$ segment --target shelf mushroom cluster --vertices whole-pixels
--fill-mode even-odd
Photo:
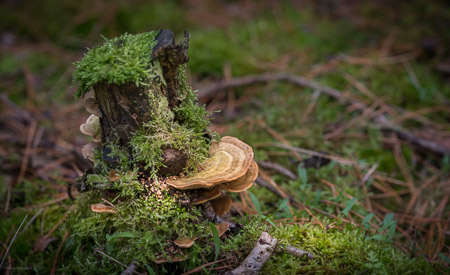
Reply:
[[[213,142],[210,148],[210,157],[200,165],[199,172],[189,177],[172,177],[167,180],[168,185],[181,190],[197,189],[198,197],[191,202],[195,205],[202,204],[209,201],[217,215],[221,216],[229,211],[231,207],[231,198],[224,192],[233,192],[235,193],[244,191],[251,187],[258,174],[258,166],[253,159],[254,154],[252,148],[245,143],[234,137],[225,136],[218,142]]]
[[[92,114],[88,118],[85,123],[80,126],[80,131],[84,134],[92,137],[92,142],[89,143],[83,146],[82,151],[83,156],[93,162],[94,152],[95,148],[97,148],[99,144],[97,143],[101,142],[101,136],[100,117],[102,116],[98,106],[98,102],[92,98],[86,99],[85,106],[86,110]]]

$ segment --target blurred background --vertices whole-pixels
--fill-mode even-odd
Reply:
[[[262,172],[253,191],[262,203],[263,211],[270,212],[281,197],[313,208],[317,217],[337,218],[350,202],[354,205],[344,218],[347,222],[362,225],[365,217],[374,216],[368,230],[375,234],[386,235],[408,254],[425,256],[431,262],[449,262],[450,208],[448,201],[450,193],[450,6],[447,1],[343,1],[337,0],[315,1],[209,1],[205,0],[159,1],[132,0],[128,1],[45,0],[37,1],[5,0],[0,3],[0,239],[6,245],[25,215],[35,220],[27,224],[29,229],[11,252],[13,258],[24,264],[37,260],[50,265],[65,234],[60,228],[72,203],[68,198],[66,186],[91,165],[81,155],[81,147],[88,139],[79,132],[79,126],[88,116],[81,101],[74,101],[73,94],[76,89],[72,82],[73,62],[81,59],[88,49],[125,32],[136,33],[159,29],[172,29],[180,40],[185,29],[191,34],[189,53],[189,81],[199,92],[199,100],[213,114],[211,130],[223,135],[234,135],[253,146]],[[244,193],[233,207],[238,212],[256,213],[255,207]],[[393,212],[397,226],[394,234],[383,229],[383,218]],[[278,73],[288,73],[291,78],[280,79]],[[308,213],[298,210],[298,217],[309,217]]]

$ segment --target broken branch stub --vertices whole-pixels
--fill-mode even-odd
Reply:
[[[224,274],[229,275],[241,275],[239,274],[254,275],[259,274],[260,271],[273,252],[278,242],[276,238],[274,238],[266,232],[262,232],[262,233],[253,249],[243,262],[235,269]]]
[[[294,256],[298,258],[302,258],[306,256],[309,259],[314,259],[315,256],[311,252],[301,249],[297,247],[291,246],[286,246],[285,248],[285,252]]]

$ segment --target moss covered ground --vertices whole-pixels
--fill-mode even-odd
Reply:
[[[121,273],[125,268],[99,252],[106,254],[126,265],[134,261],[140,266],[137,272],[151,274],[187,272],[217,259],[222,261],[199,269],[204,273],[220,273],[238,265],[246,257],[263,229],[278,238],[282,244],[298,246],[315,254],[314,260],[299,259],[278,250],[266,263],[263,272],[269,274],[440,274],[449,272],[448,203],[450,158],[427,152],[380,128],[371,118],[375,112],[388,107],[387,116],[404,128],[444,144],[448,141],[450,88],[445,71],[439,70],[449,57],[447,25],[450,21],[449,6],[441,1],[415,1],[403,4],[363,2],[352,4],[336,1],[295,3],[289,1],[277,3],[183,1],[137,2],[101,1],[96,3],[46,0],[34,3],[13,2],[1,4],[2,46],[0,54],[0,89],[9,101],[1,100],[0,201],[3,210],[0,222],[1,259],[22,221],[26,218],[4,262],[5,272],[46,274],[50,273],[111,274]],[[229,234],[217,241],[195,208],[186,211],[170,199],[173,194],[163,194],[163,198],[138,198],[131,205],[113,201],[120,210],[120,216],[103,216],[90,212],[85,202],[100,194],[78,195],[76,205],[66,196],[66,184],[79,176],[78,172],[90,166],[80,158],[81,145],[88,140],[78,132],[78,127],[88,116],[80,103],[74,103],[73,97],[76,87],[71,87],[74,62],[107,38],[150,31],[159,28],[171,29],[181,38],[185,28],[191,33],[187,78],[194,88],[201,90],[214,81],[267,72],[287,72],[303,76],[334,88],[371,106],[373,110],[362,113],[311,89],[280,82],[236,88],[199,99],[213,115],[211,129],[222,135],[235,136],[254,147],[256,161],[276,163],[294,173],[294,178],[261,166],[261,178],[282,192],[281,197],[258,183],[246,193],[234,195],[233,216],[244,227],[239,234]],[[279,148],[275,144],[284,144],[341,157],[323,166],[310,167],[300,160],[312,157]],[[201,120],[193,92],[179,113],[198,126]],[[144,184],[125,172],[127,186],[118,180],[122,197],[130,196]],[[183,251],[175,251],[171,241],[177,236],[197,237],[196,245]],[[178,263],[155,264],[151,259],[166,255],[180,255],[188,259]],[[107,230],[112,223],[117,230],[113,233]],[[366,173],[373,167],[377,167],[374,173]]]

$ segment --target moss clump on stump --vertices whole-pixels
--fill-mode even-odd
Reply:
[[[152,76],[152,66],[149,66],[153,49],[157,42],[156,37],[160,31],[154,31],[135,35],[128,34],[124,34],[119,37],[110,40],[106,38],[103,45],[94,48],[88,51],[82,61],[74,63],[77,69],[74,75],[74,79],[77,83],[79,87],[75,95],[76,98],[83,96],[96,84],[105,83],[122,85],[126,83],[133,83],[137,86],[145,86],[147,82],[148,78]]]
[[[77,255],[71,269],[81,273],[90,273],[99,269],[117,271],[117,266],[94,251],[99,250],[126,264],[136,261],[140,267],[164,269],[163,265],[156,267],[154,262],[174,262],[188,259],[186,264],[198,264],[201,260],[198,255],[205,252],[210,253],[211,248],[200,244],[210,237],[209,226],[198,209],[185,203],[189,200],[183,192],[177,191],[165,184],[165,177],[193,172],[208,155],[208,150],[211,143],[211,136],[207,131],[209,117],[204,107],[198,105],[196,95],[187,82],[185,65],[188,60],[187,53],[189,37],[186,32],[183,42],[175,45],[173,33],[167,29],[134,35],[128,34],[106,41],[103,45],[90,50],[81,61],[75,63],[76,71],[73,78],[78,87],[75,98],[84,97],[88,91],[93,90],[95,99],[90,99],[88,109],[98,116],[100,121],[101,141],[93,144],[93,168],[85,172],[76,185],[81,194],[77,197],[77,202],[68,224],[72,234],[68,247]],[[172,243],[176,238],[198,238],[197,244],[188,249],[181,249]],[[103,203],[108,207],[113,207],[115,213],[92,213],[90,205]]]
[[[128,170],[136,166],[150,174],[154,179],[158,175],[173,175],[194,170],[198,164],[207,157],[210,138],[206,131],[209,121],[208,115],[203,106],[198,106],[196,94],[186,81],[185,63],[187,62],[188,34],[180,44],[175,45],[172,31],[162,30],[134,35],[126,34],[114,39],[106,40],[104,44],[89,51],[81,61],[75,63],[76,69],[74,80],[79,86],[75,97],[84,96],[88,90],[93,89],[99,109],[102,140],[100,158],[96,159],[95,166],[102,166],[105,162],[109,168]],[[122,167],[115,156],[111,156],[112,151],[127,151],[129,160],[126,167]]]

